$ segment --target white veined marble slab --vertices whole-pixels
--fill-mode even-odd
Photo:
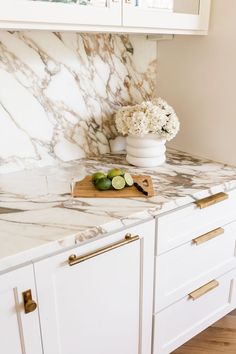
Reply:
[[[0,271],[62,250],[66,248],[104,236],[110,232],[115,232],[126,226],[132,225],[162,213],[190,203],[197,199],[205,197],[211,194],[236,188],[236,168],[191,156],[185,153],[173,150],[169,150],[167,154],[167,162],[163,165],[155,168],[145,169],[136,168],[128,165],[123,155],[112,155],[108,154],[104,156],[64,163],[59,165],[0,175]],[[71,204],[70,189],[70,182],[72,178],[83,178],[85,174],[90,174],[98,170],[106,171],[114,167],[120,167],[134,174],[148,174],[152,176],[154,187],[158,195],[148,199],[143,197],[139,198],[123,199],[77,198],[75,204]]]
[[[156,92],[156,43],[152,41],[147,41],[145,36],[135,36],[100,34],[56,33],[41,31],[14,32],[0,31],[0,80],[1,84],[0,97],[0,174],[28,168],[36,168],[61,162],[109,152],[110,146],[109,140],[114,139],[117,135],[113,119],[113,114],[120,105],[134,104],[143,100],[152,98]]]

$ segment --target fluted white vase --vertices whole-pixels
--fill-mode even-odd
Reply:
[[[154,134],[147,134],[143,136],[133,136],[129,135],[126,139],[126,149],[127,153],[126,160],[132,165],[140,167],[153,167],[158,166],[164,163],[166,159],[165,153],[167,148],[165,146],[166,140],[161,138]]]

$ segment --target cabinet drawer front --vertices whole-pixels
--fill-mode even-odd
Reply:
[[[160,254],[187,242],[199,236],[233,221],[236,220],[236,190],[227,193],[228,199],[221,198],[215,199],[216,203],[215,204],[207,203],[199,203],[199,206],[195,203],[182,209],[173,212],[159,217],[157,221],[158,239],[157,254]],[[206,207],[201,208],[202,205]]]
[[[156,257],[156,288],[155,313],[178,300],[198,287],[203,283],[207,283],[213,278],[225,273],[236,266],[235,248],[236,246],[236,221],[222,228],[215,230],[224,231],[224,233],[217,234],[217,232],[212,232],[210,235],[218,235],[213,238],[208,239],[205,235],[197,239],[199,243],[191,241],[166,253]]]
[[[235,281],[236,272],[234,270],[207,284],[202,284],[204,286],[192,295],[199,293],[195,301],[192,297],[188,295],[171,306],[160,312],[155,316],[154,341],[154,354],[166,354],[171,352],[229,312],[235,308],[236,304]]]

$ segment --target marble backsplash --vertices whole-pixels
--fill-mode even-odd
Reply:
[[[155,96],[156,88],[156,43],[148,40],[143,36],[136,36],[101,34],[56,33],[48,32],[14,32],[0,31],[0,173],[54,164],[60,161],[64,161],[110,152],[110,140],[115,138],[117,134],[112,117],[118,106],[135,103]]]

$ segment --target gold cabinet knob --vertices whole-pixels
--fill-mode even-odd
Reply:
[[[69,260],[68,258],[69,262],[72,262],[76,260],[77,258],[78,257],[74,254],[73,253],[70,257],[69,255]]]
[[[37,303],[32,299],[32,294],[31,290],[28,290],[24,292],[23,293],[24,309],[26,314],[35,311],[37,307]]]
[[[35,301],[33,300],[28,300],[25,304],[25,313],[29,313],[35,311],[37,307],[37,305]]]

